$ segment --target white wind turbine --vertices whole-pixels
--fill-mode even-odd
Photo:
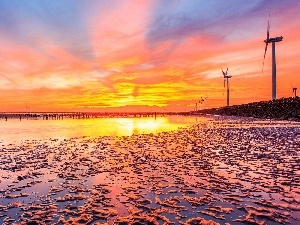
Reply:
[[[269,37],[270,25],[270,23],[268,19],[267,34],[267,38],[263,41],[266,43],[265,48],[263,63],[263,68],[264,66],[264,62],[267,50],[268,44],[271,43],[272,43],[272,98],[273,100],[276,99],[276,60],[275,47],[275,43],[278,42],[282,41],[283,37],[282,36],[278,37],[272,38]],[[263,72],[263,69],[262,70]]]
[[[225,82],[227,85],[227,106],[229,106],[229,78],[233,77],[230,75],[228,75],[228,67],[225,73],[222,69],[222,71],[224,78],[224,89],[225,87]]]

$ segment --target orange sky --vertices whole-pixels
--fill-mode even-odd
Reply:
[[[262,66],[268,17],[271,13],[270,37],[283,36],[283,41],[276,44],[277,70],[277,98],[292,96],[292,88],[298,86],[300,92],[300,50],[300,0],[277,1],[261,0],[201,0],[179,1],[136,0],[130,1],[122,0],[110,1],[64,0],[60,1],[46,0],[30,0],[22,1],[0,0],[0,29],[0,111],[141,111],[182,111],[193,110],[201,97],[208,98],[200,108],[218,107],[226,105],[226,96],[221,69],[229,68],[229,74],[233,76],[230,81],[231,105],[271,99],[271,45],[268,46],[263,75]]]

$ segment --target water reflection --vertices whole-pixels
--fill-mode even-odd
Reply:
[[[16,119],[5,121],[1,120],[0,136],[0,140],[7,144],[27,140],[37,140],[53,138],[67,138],[87,136],[91,137],[106,136],[130,136],[133,134],[154,133],[175,130],[179,128],[188,126],[197,122],[196,117],[170,116],[166,117],[159,117],[155,118],[153,117],[131,118],[106,118],[84,119],[44,120],[24,120],[20,121]]]

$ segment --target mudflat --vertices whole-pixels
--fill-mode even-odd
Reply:
[[[8,144],[0,146],[0,223],[5,224],[295,224],[300,224],[300,128],[298,123],[240,119],[229,119],[223,120],[220,116],[219,120],[200,122],[187,128],[153,134],[143,134],[127,136],[100,136],[96,138],[80,137],[61,140],[57,139],[35,140],[25,141],[21,144]]]

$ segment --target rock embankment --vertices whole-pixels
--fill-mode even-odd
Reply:
[[[251,117],[269,119],[287,120],[291,120],[300,121],[300,97],[295,97],[293,98],[283,98],[275,100],[267,101],[255,102],[247,104],[229,106],[229,107],[214,108],[201,110],[197,111],[197,113],[206,114],[212,114],[232,116],[245,117]]]

